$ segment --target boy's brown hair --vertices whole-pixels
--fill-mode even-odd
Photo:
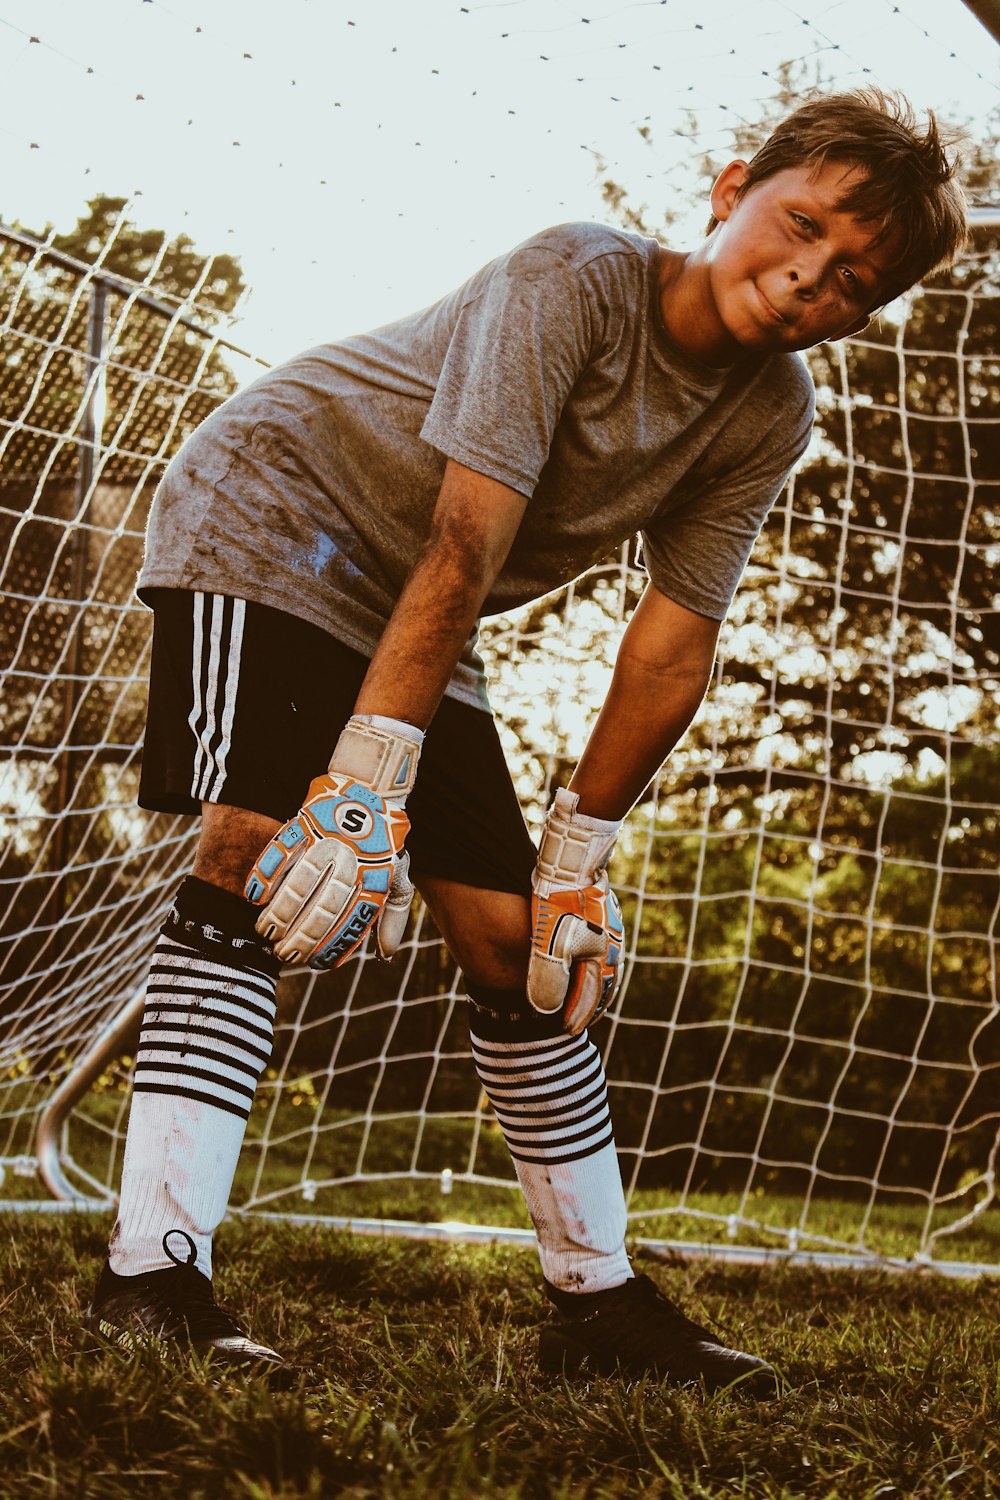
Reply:
[[[819,169],[830,160],[861,170],[864,177],[845,193],[838,206],[880,226],[873,242],[878,245],[895,236],[900,244],[889,283],[880,289],[879,306],[884,304],[940,267],[950,264],[968,239],[965,198],[955,178],[958,162],[950,160],[933,114],[928,110],[926,127],[922,131],[909,101],[899,93],[888,94],[874,86],[815,98],[786,116],[751,160],[740,197],[777,172],[807,165]],[[710,220],[709,233],[718,221]]]

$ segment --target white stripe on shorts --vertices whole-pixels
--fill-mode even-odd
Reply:
[[[193,598],[192,701],[189,723],[196,740],[191,796],[200,801],[215,801],[220,795],[225,781],[226,765],[231,742],[240,672],[240,657],[244,631],[245,601],[195,591]],[[223,638],[227,615],[230,621],[229,648],[223,656]],[[208,643],[207,660],[203,660],[205,653],[206,626]]]

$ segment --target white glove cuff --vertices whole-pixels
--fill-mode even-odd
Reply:
[[[574,810],[571,816],[572,827],[582,830],[592,832],[596,835],[612,839],[616,839],[621,829],[623,820],[606,820],[582,814]],[[560,790],[561,794],[567,798],[572,797],[575,803],[578,799],[574,795]]]
[[[577,812],[578,796],[560,788],[556,793],[544,826],[536,869],[536,881],[545,881],[550,888],[561,887],[579,888],[593,884],[610,855],[621,827],[622,820],[602,820]]]
[[[352,716],[341,733],[329,764],[330,773],[340,776],[350,776],[384,796],[401,803],[414,786],[423,735],[421,731],[403,722],[377,716]]]
[[[357,714],[352,717],[352,723],[367,725],[412,741],[418,746],[422,746],[426,732],[405,721],[378,714]]]

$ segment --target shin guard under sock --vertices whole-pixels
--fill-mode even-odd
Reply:
[[[505,1136],[536,1232],[543,1275],[554,1286],[568,1292],[595,1292],[619,1285],[633,1275],[624,1244],[626,1211],[611,1122],[603,1064],[587,1033],[571,1037],[562,1031],[558,1017],[544,1016],[529,1010],[523,992],[492,990],[470,986],[470,1031],[476,1070]]]
[[[278,961],[254,929],[255,912],[244,899],[191,876],[183,882],[154,950],[138,1049],[122,1176],[119,1212],[110,1245],[110,1266],[119,1275],[134,1275],[188,1261],[210,1277],[212,1235],[225,1213],[256,1085],[272,1051]]]

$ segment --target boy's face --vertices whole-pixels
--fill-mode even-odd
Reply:
[[[739,197],[748,170],[743,162],[732,162],[719,177],[712,191],[712,209],[720,224],[705,245],[714,307],[729,337],[742,349],[797,350],[860,331],[867,324],[869,310],[879,304],[894,256],[893,237],[875,248],[872,243],[878,227],[837,206],[858,176],[858,171],[834,160],[817,169],[801,167],[778,172]]]

